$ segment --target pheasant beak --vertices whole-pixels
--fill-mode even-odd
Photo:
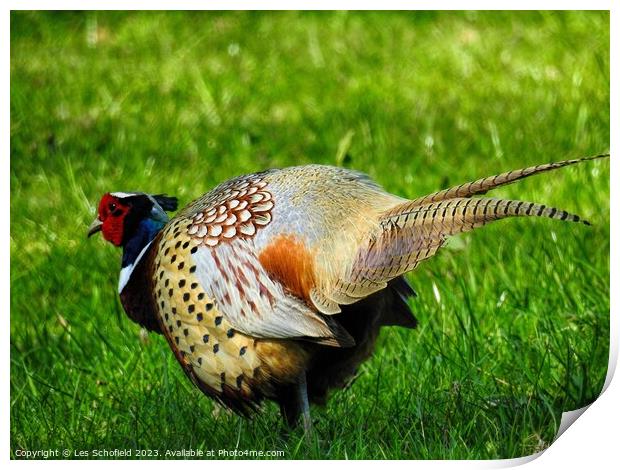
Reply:
[[[96,218],[89,227],[88,230],[88,237],[90,237],[91,236],[97,232],[101,231],[103,223],[102,221],[97,218]]]

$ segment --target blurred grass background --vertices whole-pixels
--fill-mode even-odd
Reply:
[[[11,450],[50,448],[232,449],[285,450],[285,458],[507,458],[530,454],[551,445],[562,411],[581,407],[596,399],[606,375],[609,337],[609,162],[597,161],[527,180],[493,193],[560,206],[592,221],[592,227],[541,220],[508,220],[460,237],[408,277],[420,295],[410,303],[421,325],[415,332],[384,328],[376,353],[350,390],[335,393],[326,409],[313,407],[316,435],[312,445],[306,445],[300,430],[286,432],[272,403],[251,422],[219,410],[187,381],[162,337],[146,336],[123,314],[116,292],[120,253],[101,240],[86,240],[85,232],[101,194],[117,189],[177,194],[182,205],[231,176],[273,167],[314,162],[346,166],[367,172],[390,191],[408,197],[522,166],[604,152],[609,148],[609,16],[607,12],[215,13],[185,12],[11,12]]]

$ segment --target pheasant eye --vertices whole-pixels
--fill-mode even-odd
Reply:
[[[120,217],[123,213],[122,205],[120,208],[115,202],[110,202],[107,207],[108,208],[108,212],[111,216],[116,217]]]

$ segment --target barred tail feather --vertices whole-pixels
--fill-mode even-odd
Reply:
[[[397,228],[418,227],[426,227],[435,231],[440,230],[445,230],[446,224],[450,224],[449,235],[468,230],[468,226],[472,224],[476,226],[492,221],[508,217],[523,216],[546,217],[571,222],[580,222],[590,225],[587,221],[583,220],[578,216],[557,208],[531,202],[493,198],[470,199],[466,198],[455,198],[418,206],[411,203],[405,203],[389,211],[380,223],[384,231],[396,226]]]
[[[388,280],[414,269],[419,262],[432,256],[445,242],[448,236],[469,231],[493,221],[511,217],[543,217],[572,222],[589,223],[576,215],[560,209],[530,202],[491,198],[468,199],[464,198],[457,198],[416,206],[411,202],[405,203],[389,211],[381,221],[379,234],[359,253],[352,273],[351,282],[355,284],[362,280],[375,282]]]
[[[609,157],[609,153],[600,155],[592,156],[533,166],[522,169],[507,172],[466,183],[421,197],[414,199],[411,203],[412,206],[419,206],[433,202],[455,198],[468,198],[472,196],[484,194],[491,189],[510,184],[527,177],[579,163],[592,160]]]

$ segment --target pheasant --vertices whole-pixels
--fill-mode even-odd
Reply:
[[[202,392],[246,418],[259,409],[264,398],[278,402],[284,420],[293,427],[302,416],[305,428],[310,428],[309,402],[325,404],[330,390],[347,386],[361,363],[371,356],[381,326],[417,327],[407,300],[415,294],[403,275],[437,252],[449,236],[465,232],[499,219],[518,216],[542,217],[589,224],[576,215],[537,203],[493,198],[472,198],[496,188],[533,175],[609,155],[600,155],[535,166],[484,178],[410,200],[390,194],[363,173],[329,166],[311,165],[269,170],[228,180],[189,204],[170,220],[166,212],[177,210],[177,198],[136,192],[106,192],[98,205],[98,216],[88,230],[89,236],[101,230],[104,239],[123,249],[118,292],[127,316],[148,330],[164,335],[186,375]]]

